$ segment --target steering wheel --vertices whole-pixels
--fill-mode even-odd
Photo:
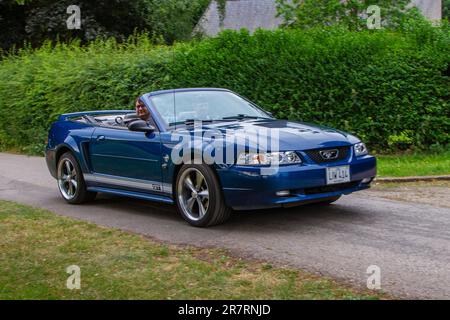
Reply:
[[[122,125],[124,120],[123,117],[119,116],[115,118],[115,122],[119,125]]]

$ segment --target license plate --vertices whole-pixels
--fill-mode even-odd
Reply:
[[[349,182],[350,182],[350,167],[348,166],[341,166],[337,167],[330,167],[326,168],[327,180],[327,185],[334,184]]]

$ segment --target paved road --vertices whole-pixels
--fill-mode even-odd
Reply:
[[[189,227],[177,214],[172,206],[115,197],[102,197],[91,204],[78,206],[68,205],[61,199],[54,180],[50,177],[43,158],[4,154],[0,154],[0,199],[7,199],[48,209],[62,215],[90,221],[101,225],[118,228],[138,233],[175,244],[187,244],[205,247],[223,247],[238,255],[272,262],[278,265],[286,265],[337,278],[356,286],[365,286],[367,279],[366,271],[368,266],[377,264],[381,269],[382,289],[399,297],[450,299],[450,208],[383,199],[362,194],[355,194],[341,198],[335,205],[320,208],[311,206],[283,209],[235,213],[227,224],[207,229]]]

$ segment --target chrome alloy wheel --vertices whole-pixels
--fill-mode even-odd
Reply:
[[[209,189],[205,178],[199,170],[195,168],[190,168],[182,173],[182,175],[178,181],[177,194],[181,209],[188,218],[194,221],[201,220],[205,215],[209,206]]]
[[[76,196],[78,185],[77,175],[75,167],[73,163],[68,159],[66,158],[60,162],[58,168],[58,186],[62,195],[65,199],[70,200]]]

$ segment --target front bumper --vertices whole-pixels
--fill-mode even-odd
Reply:
[[[224,193],[226,204],[236,210],[247,210],[298,205],[350,193],[369,188],[371,180],[376,176],[376,158],[368,155],[361,157],[352,157],[352,161],[342,161],[325,164],[312,164],[306,163],[299,165],[280,166],[277,173],[269,175],[261,175],[261,169],[257,167],[237,166],[217,169]],[[350,165],[350,183],[326,186],[326,167],[343,166]],[[290,190],[290,196],[277,196],[277,191]],[[362,182],[365,178],[370,181]]]

